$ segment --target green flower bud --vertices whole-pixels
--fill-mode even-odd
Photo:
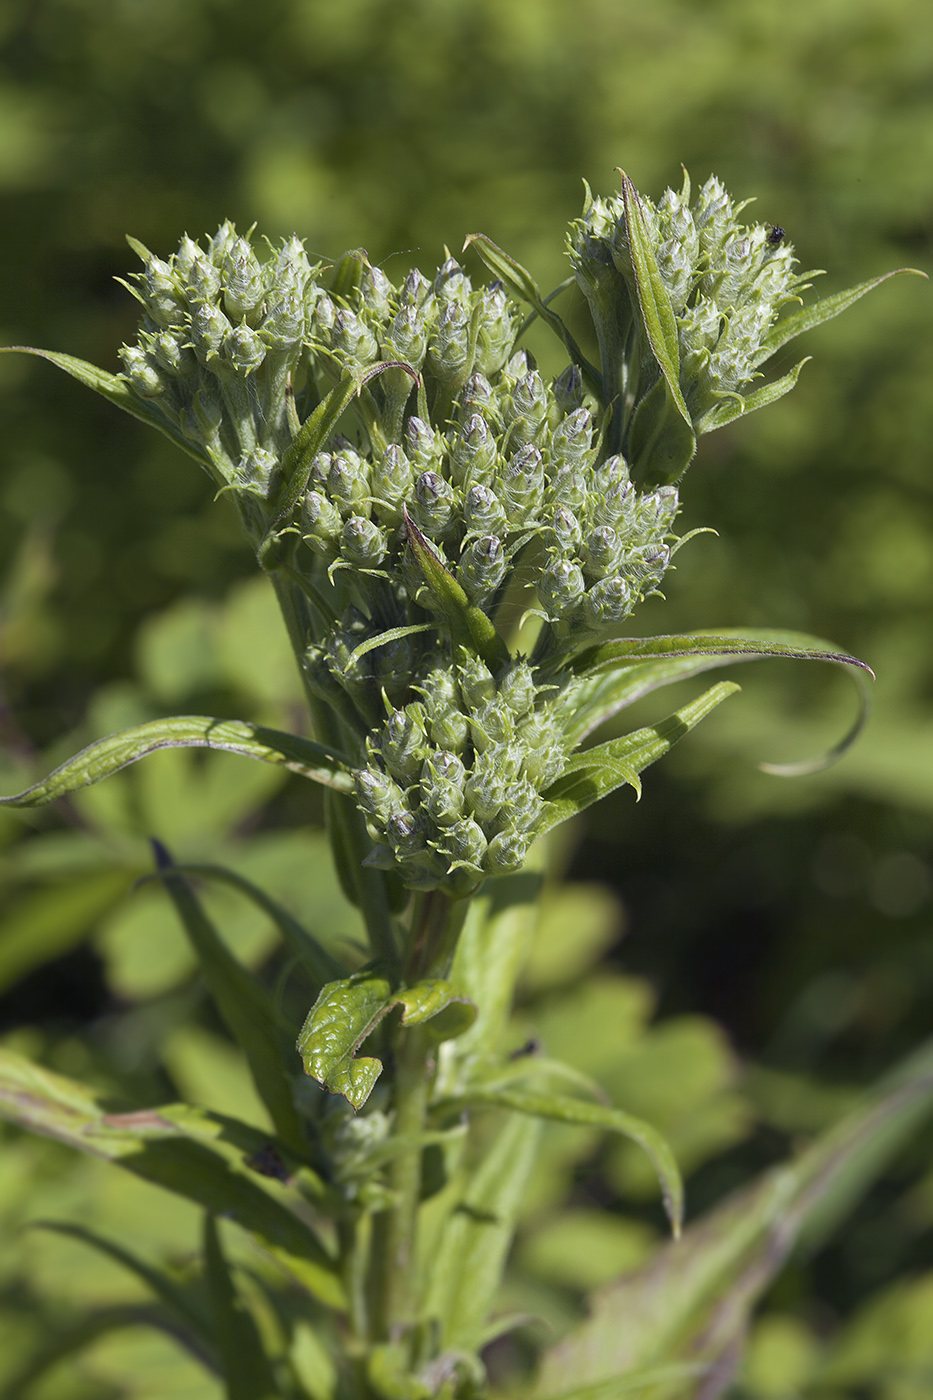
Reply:
[[[450,452],[450,476],[456,485],[471,486],[479,484],[487,485],[491,481],[497,457],[495,441],[485,418],[480,413],[474,413],[465,422],[451,443]]]
[[[236,234],[235,227],[229,220],[225,220],[211,239],[208,252],[211,262],[218,267],[222,265],[228,252],[236,242]]]
[[[489,382],[483,374],[475,373],[468,378],[460,397],[460,411],[461,421],[465,422],[476,414],[488,422],[493,422],[497,416],[497,401]]]
[[[428,754],[421,771],[421,782],[423,786],[437,780],[442,780],[462,788],[465,782],[466,772],[463,762],[456,754],[442,750]]]
[[[561,420],[551,435],[550,457],[553,471],[558,471],[569,468],[582,468],[588,465],[592,452],[593,421],[592,415],[582,407],[575,410]]]
[[[479,822],[490,823],[497,817],[506,800],[508,781],[498,761],[497,751],[493,749],[476,756],[472,771],[466,782],[465,795],[467,806]]]
[[[537,371],[530,371],[516,385],[510,397],[506,417],[511,427],[510,442],[516,449],[539,441],[547,417],[548,401],[542,380]]]
[[[305,250],[303,242],[297,235],[293,235],[284,240],[271,270],[270,283],[270,290],[274,287],[295,291],[303,289],[313,271]]]
[[[480,484],[471,487],[467,493],[463,509],[463,521],[468,534],[500,536],[505,533],[507,526],[505,510],[495,494],[487,486]]]
[[[541,711],[534,711],[519,727],[518,738],[523,750],[521,772],[539,791],[548,786],[560,775],[564,765],[564,744],[562,732],[553,717]]]
[[[631,611],[634,601],[629,586],[621,576],[612,576],[603,579],[593,585],[584,598],[583,611],[584,623],[587,628],[598,631],[616,625]]]
[[[388,775],[376,768],[368,767],[357,771],[355,778],[357,801],[362,811],[369,816],[374,818],[385,828],[394,812],[403,809],[404,793]]]
[[[351,445],[347,444],[331,455],[327,478],[327,493],[344,514],[367,514],[371,491],[367,465]]]
[[[442,381],[455,379],[462,375],[467,365],[470,352],[470,325],[469,318],[462,305],[455,299],[443,306],[435,324],[429,341],[428,362],[433,373]]]
[[[470,730],[467,718],[459,709],[452,708],[445,710],[437,709],[430,720],[430,731],[432,743],[450,752],[458,753],[463,751],[469,738]]]
[[[413,479],[412,466],[401,447],[392,444],[386,450],[381,459],[373,469],[371,485],[374,512],[385,525],[398,526],[402,519],[402,505],[410,496]]]
[[[176,274],[168,263],[151,256],[141,277],[146,308],[156,325],[163,328],[176,327],[184,323],[187,306],[184,290]]]
[[[301,509],[301,522],[303,535],[317,552],[325,554],[328,559],[334,557],[336,550],[336,542],[342,527],[342,520],[340,512],[333,502],[320,492],[313,490],[306,493],[302,500]]]
[[[178,331],[170,332],[164,331],[152,337],[151,344],[147,348],[160,367],[175,377],[182,378],[194,373],[197,368],[197,361],[191,350],[182,342]]]
[[[309,687],[314,695],[329,704],[342,705],[346,703],[344,690],[334,676],[328,663],[324,651],[320,646],[312,645],[307,648],[302,659],[302,669]]]
[[[376,568],[386,555],[387,543],[385,531],[368,519],[360,516],[352,516],[345,524],[341,535],[340,546],[342,557],[353,566],[360,568]]]
[[[515,713],[505,699],[498,694],[470,717],[470,726],[474,747],[478,753],[484,753],[492,747],[505,745],[514,741],[516,730]]]
[[[451,485],[435,472],[430,470],[422,472],[415,482],[415,496],[411,513],[420,529],[433,538],[442,535],[454,519],[455,501]]]
[[[217,297],[220,289],[220,277],[217,267],[195,244],[195,252],[187,269],[186,288],[189,300],[211,302]]]
[[[401,308],[421,308],[432,298],[431,285],[419,270],[415,268],[408,274],[402,288],[399,303]]]
[[[386,823],[386,836],[397,857],[403,858],[413,856],[425,848],[425,835],[423,827],[417,816],[406,809],[400,808],[391,814]]]
[[[638,504],[636,515],[638,527],[646,537],[655,538],[668,534],[679,507],[679,499],[676,487],[666,486],[642,497]]]
[[[575,364],[571,364],[554,380],[553,391],[557,406],[562,414],[571,414],[582,407],[584,390],[583,379],[579,367]]]
[[[266,348],[260,336],[243,321],[240,325],[232,329],[225,339],[223,346],[223,356],[238,375],[245,377],[259,368],[265,357]]]
[[[378,346],[374,335],[361,319],[349,310],[340,310],[334,320],[331,338],[332,347],[345,363],[364,368],[378,358]]]
[[[160,370],[139,346],[129,346],[123,345],[119,352],[124,368],[123,376],[138,395],[144,398],[160,398],[167,392],[168,386]]]
[[[484,536],[471,542],[461,557],[458,575],[460,583],[471,600],[481,605],[494,593],[505,577],[507,566],[507,559],[500,539],[495,536]]]
[[[535,787],[526,779],[520,778],[509,785],[506,801],[498,819],[498,824],[503,831],[529,831],[540,817],[544,804]]]
[[[537,692],[531,669],[527,662],[519,660],[512,665],[499,682],[498,694],[517,718],[527,715],[533,708]]]
[[[389,328],[387,358],[400,360],[416,369],[420,369],[427,350],[428,331],[423,315],[416,306],[403,306],[395,316]]]
[[[178,250],[173,256],[172,261],[173,270],[184,286],[190,285],[192,268],[201,251],[197,243],[186,234],[181,239]]]
[[[442,436],[436,433],[418,417],[412,415],[408,420],[405,431],[407,454],[414,465],[422,470],[441,470],[446,445]]]
[[[585,575],[594,579],[603,579],[609,574],[613,573],[620,560],[622,553],[622,544],[617,533],[612,526],[607,525],[598,527],[587,536],[582,553],[582,562]]]
[[[220,443],[220,430],[224,420],[224,410],[219,396],[212,387],[202,383],[183,419],[183,428],[187,436],[214,449],[218,448]]]
[[[649,591],[659,583],[670,563],[671,551],[667,545],[649,544],[630,552],[626,557],[625,564],[626,573],[637,585],[642,593]]]
[[[433,286],[433,291],[438,300],[447,303],[458,302],[464,305],[468,303],[472,289],[471,280],[456,261],[450,256],[438,271]]]
[[[264,292],[263,270],[248,241],[238,237],[228,250],[224,259],[224,308],[231,320],[239,321],[254,312],[262,300]]]
[[[471,710],[477,710],[494,698],[496,694],[496,684],[491,672],[482,660],[474,654],[467,653],[459,669],[459,684],[464,703]]]
[[[280,462],[274,453],[261,447],[255,447],[241,457],[237,465],[236,472],[238,483],[249,487],[258,488],[262,495],[268,494],[270,484]]]
[[[502,475],[502,495],[509,521],[519,528],[535,523],[535,518],[543,503],[544,487],[543,459],[538,449],[531,445],[524,447],[509,460]]]
[[[585,583],[583,575],[578,565],[568,559],[559,558],[552,561],[544,571],[535,586],[541,604],[551,620],[559,620],[572,612],[585,592]]]
[[[464,867],[481,872],[483,859],[486,853],[487,841],[481,827],[471,818],[462,818],[443,832],[443,840],[437,846],[438,852],[450,859],[450,869]]]
[[[579,522],[573,511],[566,507],[562,506],[555,512],[551,525],[560,553],[566,555],[573,553],[582,544],[582,530]]]
[[[520,869],[524,863],[528,853],[528,841],[523,834],[513,831],[505,831],[498,834],[489,842],[483,863],[486,873],[491,876],[514,873]]]
[[[515,331],[515,319],[510,309],[508,299],[501,285],[495,284],[481,291],[479,302],[480,318],[476,342],[475,364],[480,371],[487,375],[495,373],[503,366],[514,339]]]
[[[216,306],[208,302],[202,302],[193,314],[191,324],[193,345],[199,361],[203,364],[209,366],[216,362],[225,341],[232,331],[230,323],[222,311]]]
[[[450,827],[462,817],[464,801],[464,793],[461,787],[454,783],[441,778],[436,778],[426,785],[422,782],[422,805],[430,820],[438,827]]]
[[[272,304],[261,325],[262,339],[271,351],[287,355],[295,353],[305,337],[306,331],[306,318],[305,309],[299,297],[294,294],[286,294]]]
[[[363,269],[359,286],[359,291],[365,310],[379,321],[386,316],[394,289],[390,281],[381,268],[365,263]]]
[[[411,702],[402,709],[393,711],[386,721],[380,740],[380,747],[387,769],[399,783],[406,785],[416,780],[421,770],[427,751],[427,738],[423,706],[416,702]]]

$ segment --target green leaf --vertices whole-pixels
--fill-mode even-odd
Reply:
[[[45,1230],[78,1240],[110,1258],[141,1280],[199,1343],[202,1354],[212,1358],[215,1340],[213,1329],[195,1294],[182,1288],[167,1271],[143,1260],[119,1243],[108,1239],[76,1223],[37,1220],[30,1222],[29,1227]]]
[[[341,792],[352,792],[353,782],[350,760],[331,749],[305,738],[250,723],[195,715],[159,719],[104,738],[85,748],[43,780],[18,794],[0,800],[0,805],[19,807],[41,806],[73,791],[98,782],[143,757],[163,748],[200,747],[230,752],[280,766]]]
[[[340,977],[345,969],[286,908],[241,874],[213,864],[177,862],[173,869],[179,874],[219,880],[242,893],[268,915],[276,925],[289,951],[307,970],[313,979],[322,984]]]
[[[629,177],[621,171],[624,210],[639,303],[644,324],[653,353],[666,383],[672,400],[685,424],[692,430],[692,422],[680,387],[679,348],[676,320],[670,298],[661,276],[645,224],[639,196]]]
[[[332,1092],[341,1094],[358,1110],[366,1101],[384,1067],[377,1057],[356,1056],[361,1044],[395,1005],[402,1005],[401,1025],[413,1026],[438,1017],[437,1039],[448,1039],[463,1033],[472,1022],[476,1011],[449,983],[431,978],[410,988],[393,990],[389,980],[377,965],[325,986],[304,1022],[297,1044],[307,1074]]]
[[[87,362],[65,354],[24,346],[0,347],[0,353],[24,353],[44,358],[127,413],[150,426],[155,427],[215,477],[216,473],[207,454],[183,434],[157,406],[157,400],[150,401],[136,396],[125,380]]]
[[[903,274],[916,275],[926,278],[927,274],[916,268],[898,268],[838,293],[834,294],[778,320],[762,341],[757,363],[761,363],[792,339],[806,331],[817,326],[839,314],[868,292],[890,278]]]
[[[689,1361],[703,1365],[708,1376],[703,1395],[713,1400],[728,1389],[752,1306],[802,1239],[811,1247],[835,1226],[933,1109],[933,1045],[927,1045],[880,1085],[869,1101],[801,1154],[795,1163],[774,1169],[750,1187],[737,1193],[638,1269],[594,1295],[591,1316],[546,1354],[535,1394],[543,1400],[577,1394],[583,1388],[627,1379],[649,1368]],[[657,1400],[683,1400],[697,1392],[673,1381],[658,1391]]]
[[[238,962],[221,938],[194,895],[188,882],[175,872],[171,858],[163,846],[153,841],[159,873],[199,961],[202,973],[223,1020],[245,1055],[257,1090],[271,1117],[277,1133],[285,1145],[300,1158],[307,1158],[308,1146],[306,1136],[292,1097],[290,1072],[281,1051],[272,1000],[259,981]]]
[[[214,1329],[228,1400],[273,1400],[282,1393],[276,1385],[255,1321],[236,1288],[229,1266],[222,1249],[214,1216],[207,1213],[204,1224],[204,1265],[208,1296],[213,1314]]]
[[[665,1208],[675,1237],[680,1235],[683,1216],[683,1183],[672,1151],[661,1133],[646,1122],[622,1110],[564,1095],[534,1093],[521,1089],[488,1087],[468,1088],[465,1094],[466,1101],[498,1107],[548,1120],[597,1128],[622,1135],[638,1144],[650,1159],[658,1176]]]
[[[449,571],[403,507],[403,512],[408,544],[431,592],[448,626],[453,642],[464,646],[479,656],[493,672],[498,671],[509,659],[508,649],[489,618],[478,606],[471,604],[465,592]]]
[[[775,401],[794,388],[802,368],[811,357],[804,357],[788,374],[748,395],[730,394],[700,417],[696,425],[697,434],[702,434],[712,431]]]
[[[514,1232],[515,1222],[537,1153],[541,1127],[538,1118],[514,1112],[506,1121],[446,1223],[430,1268],[421,1315],[440,1327],[440,1348],[476,1351],[482,1345]]]
[[[601,373],[584,355],[563,321],[547,304],[548,299],[544,299],[536,282],[528,271],[483,234],[474,234],[466,238],[462,250],[473,247],[487,267],[514,294],[532,306],[535,312],[555,333],[565,346],[573,362],[577,364],[590,389],[601,402],[603,397],[603,385]]]
[[[304,1288],[329,1307],[342,1308],[346,1301],[337,1266],[309,1226],[258,1184],[249,1160],[269,1146],[267,1138],[253,1128],[187,1105],[125,1113],[108,1112],[89,1088],[43,1068],[12,1052],[0,1049],[0,1114],[24,1128],[55,1139],[77,1150],[114,1162],[138,1176],[231,1219],[250,1232]]]
[[[667,382],[662,376],[643,398],[635,411],[627,443],[627,453],[630,459],[632,480],[642,488],[672,484],[680,479],[696,453],[696,438],[692,426],[685,422],[671,395]]]
[[[573,816],[627,782],[640,794],[639,774],[658,759],[724,699],[740,688],[732,682],[721,682],[656,725],[647,727],[589,750],[570,756],[562,774],[544,793],[547,807],[535,831],[540,835]]]
[[[607,642],[579,653],[569,664],[585,680],[582,690],[570,690],[572,709],[567,736],[576,744],[600,724],[631,703],[658,688],[723,665],[772,657],[829,662],[845,667],[859,693],[859,710],[851,729],[827,753],[795,763],[778,765],[762,764],[763,770],[781,776],[800,776],[820,771],[839,759],[856,740],[870,716],[872,670],[864,661],[839,651],[829,643],[808,634],[774,629],[726,629],[713,632],[697,632],[667,637],[623,639]]]

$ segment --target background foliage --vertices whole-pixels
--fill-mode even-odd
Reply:
[[[579,0],[572,13],[556,0],[343,0],[8,0],[0,13],[0,340],[50,346],[111,366],[136,321],[134,302],[112,278],[135,269],[125,231],[162,253],[228,217],[275,237],[297,231],[326,258],[364,242],[373,262],[432,264],[481,229],[550,286],[565,277],[560,231],[581,205],[580,175],[605,192],[621,164],[647,194],[714,170],[737,196],[756,194],[755,216],[784,226],[804,266],[830,268],[823,294],[905,263],[929,269],[933,215],[933,28],[923,0],[707,0]],[[600,806],[542,933],[515,1036],[533,1032],[571,1060],[580,1025],[625,1028],[608,1085],[618,1102],[658,1121],[693,1172],[688,1200],[694,1213],[841,1111],[854,1089],[930,1030],[933,800],[930,633],[933,592],[929,292],[904,278],[810,337],[815,360],[780,406],[707,439],[685,485],[686,523],[716,526],[680,554],[665,603],[639,613],[645,632],[741,623],[809,629],[868,659],[879,675],[872,729],[838,769],[790,784],[756,772],[755,760],[805,755],[836,734],[852,700],[841,682],[776,662],[741,672],[745,692],[650,776],[639,809],[624,795]],[[8,789],[82,739],[183,707],[282,723],[298,700],[295,680],[231,513],[176,451],[42,366],[4,357],[0,494],[2,727]],[[150,860],[143,840],[152,830],[190,859],[224,859],[305,911],[323,937],[354,937],[354,917],[332,883],[305,790],[221,756],[204,765],[175,752],[72,801],[63,819],[0,816],[0,1024],[23,1048],[106,1086],[192,1093],[245,1114],[245,1071],[206,1009],[182,944],[150,890],[125,897]],[[933,1356],[933,1189],[921,1143],[860,1209],[835,1245],[791,1268],[769,1301],[746,1368],[744,1395],[921,1395]],[[94,1163],[73,1164],[52,1144],[6,1143],[0,1173],[4,1227],[18,1243],[3,1255],[1,1332],[23,1341],[87,1299],[125,1296],[125,1282],[101,1259],[92,1285],[76,1242],[15,1231],[28,1215],[69,1215],[182,1258],[195,1226],[173,1202],[158,1216]],[[596,1159],[556,1128],[527,1212],[542,1227],[519,1248],[510,1300],[563,1326],[587,1288],[641,1258],[661,1220],[638,1162],[620,1148]],[[202,1393],[169,1344],[146,1366],[124,1339],[54,1395]],[[256,912],[216,893],[241,952],[275,984],[273,940]]]

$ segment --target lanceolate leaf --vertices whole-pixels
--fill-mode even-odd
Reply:
[[[454,642],[463,645],[480,656],[492,671],[497,671],[508,659],[508,649],[493,624],[479,606],[471,604],[463,589],[446,567],[403,507],[403,511],[408,543],[433,597],[444,617]]]
[[[585,1387],[627,1379],[649,1368],[684,1362],[703,1366],[704,1380],[690,1387],[675,1379],[650,1391],[653,1400],[715,1399],[726,1391],[739,1357],[750,1310],[800,1239],[834,1226],[933,1110],[933,1048],[929,1044],[880,1087],[867,1106],[851,1114],[788,1166],[775,1168],[754,1185],[732,1197],[643,1266],[594,1295],[591,1317],[546,1353],[536,1393],[540,1400],[585,1394]]]
[[[683,1183],[673,1154],[663,1135],[646,1122],[621,1110],[565,1095],[535,1093],[520,1089],[472,1087],[465,1092],[469,1102],[498,1106],[512,1111],[554,1121],[601,1129],[627,1137],[643,1148],[656,1170],[666,1211],[675,1236],[679,1236],[683,1217]]]
[[[622,190],[627,230],[639,301],[645,326],[653,352],[677,410],[687,425],[692,427],[690,416],[680,387],[679,348],[676,321],[669,295],[663,281],[646,227],[638,193],[628,176],[622,173]]]
[[[158,407],[158,400],[149,401],[135,395],[124,379],[89,363],[68,355],[25,346],[0,347],[0,353],[19,352],[37,356],[45,359],[137,419],[156,428],[213,475],[217,476],[207,454],[181,432]]]
[[[549,306],[541,294],[536,282],[529,272],[482,233],[467,236],[463,248],[473,247],[485,264],[508,289],[532,306],[535,312],[557,335],[564,344],[574,363],[578,365],[591,391],[601,400],[603,395],[602,377],[598,369],[588,361],[561,318]]]
[[[307,1141],[291,1095],[291,1077],[280,1048],[275,1013],[271,998],[261,983],[237,961],[217,932],[196,898],[188,882],[176,873],[168,852],[154,841],[157,865],[164,884],[201,966],[202,974],[223,1019],[245,1055],[257,1090],[283,1143],[300,1158],[307,1158]]]
[[[868,681],[874,675],[865,662],[834,649],[831,644],[806,634],[774,629],[722,629],[717,632],[699,632],[667,637],[620,639],[592,647],[578,654],[569,665],[581,678],[582,686],[568,690],[568,728],[571,741],[578,744],[595,728],[628,705],[659,688],[724,665],[772,657],[831,662],[846,667],[859,692],[860,710],[852,729],[828,755],[797,765],[771,767],[767,770],[785,775],[816,771],[841,755],[857,737],[869,716],[871,695]]]
[[[337,1267],[309,1226],[261,1186],[240,1150],[223,1154],[219,1143],[227,1134],[223,1119],[184,1106],[177,1123],[171,1110],[152,1110],[122,1114],[108,1112],[89,1088],[47,1070],[10,1051],[0,1050],[0,1114],[24,1128],[56,1139],[77,1150],[112,1161],[139,1176],[233,1220],[250,1232],[303,1286],[329,1307],[344,1307],[345,1297]],[[257,1143],[257,1150],[269,1142],[262,1134],[243,1125],[234,1125],[234,1136]],[[210,1142],[209,1122],[220,1124],[215,1145]]]
[[[16,795],[0,799],[0,806],[37,807],[85,786],[92,785],[153,752],[164,748],[199,747],[234,753],[278,765],[343,793],[354,790],[349,760],[326,747],[302,737],[242,721],[234,721],[194,715],[160,719],[111,735],[88,746],[42,781]]]
[[[307,1017],[297,1043],[306,1073],[332,1092],[342,1094],[357,1110],[364,1104],[383,1069],[382,1062],[374,1056],[356,1056],[360,1045],[394,1006],[402,1005],[401,1025],[412,1026],[437,1018],[437,1038],[448,1039],[463,1033],[472,1023],[476,1010],[446,982],[430,978],[411,987],[393,990],[388,978],[376,966],[325,986]]]
[[[740,688],[732,682],[721,682],[656,725],[644,728],[571,757],[565,766],[564,773],[543,793],[548,805],[536,829],[536,835],[542,834],[626,783],[641,791],[637,775],[657,760],[725,698]]]
[[[749,395],[731,395],[701,416],[696,426],[697,433],[702,434],[712,431],[775,401],[794,388],[801,370],[810,357],[805,357],[787,374],[778,380],[763,386]]]
[[[442,1349],[474,1351],[482,1344],[514,1232],[515,1221],[538,1148],[541,1121],[532,1116],[516,1112],[508,1118],[447,1221],[429,1272],[422,1313],[426,1321],[438,1324]]]
[[[903,274],[926,276],[924,272],[911,268],[899,268],[830,296],[778,320],[762,341],[757,363],[761,363],[790,340],[810,329],[836,316],[872,289],[891,277]]]
[[[255,1321],[240,1296],[221,1246],[216,1222],[212,1213],[205,1217],[204,1236],[204,1270],[221,1367],[226,1385],[227,1400],[274,1400],[279,1391],[263,1348]]]

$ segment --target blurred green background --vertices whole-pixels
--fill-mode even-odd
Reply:
[[[114,279],[135,270],[126,231],[163,255],[228,218],[273,237],[297,231],[324,258],[361,244],[391,272],[417,262],[429,270],[472,231],[485,231],[551,287],[566,275],[562,230],[581,207],[581,177],[609,193],[621,164],[645,193],[717,172],[737,198],[756,195],[753,217],[784,226],[804,267],[826,268],[821,295],[905,264],[930,271],[933,249],[933,14],[924,0],[516,0],[3,0],[0,18],[0,342],[43,345],[117,368],[116,347],[133,333],[136,303]],[[647,779],[640,807],[624,794],[597,807],[569,869],[575,877],[612,885],[624,904],[625,939],[608,954],[617,970],[651,983],[661,1014],[705,1013],[757,1068],[745,1082],[755,1121],[737,1146],[700,1167],[691,1192],[697,1210],[832,1114],[818,1094],[859,1085],[930,1031],[933,990],[933,689],[932,293],[923,281],[894,280],[800,344],[815,358],[781,404],[705,439],[685,484],[683,524],[714,526],[679,555],[665,605],[653,600],[636,620],[645,632],[748,623],[810,630],[865,658],[878,672],[874,721],[855,751],[826,775],[789,782],[758,773],[755,762],[817,753],[845,729],[855,702],[841,675],[779,662],[740,668],[744,690]],[[154,713],[201,709],[286,722],[297,704],[231,511],[188,459],[45,365],[11,356],[0,361],[0,661],[0,725],[6,790],[86,738]],[[295,830],[314,825],[316,810],[299,784],[206,777],[181,759],[144,790],[136,780],[32,824],[1,817],[0,1028],[115,1053],[101,1028],[127,1007],[140,1046],[151,1006],[182,1026],[184,950],[170,947],[156,968],[133,949],[153,947],[145,899],[113,913],[141,865],[145,824],[234,861],[247,828],[260,834],[251,874],[285,883],[299,906],[316,886]],[[770,1396],[771,1353],[807,1360],[812,1339],[898,1275],[917,1284],[895,1315],[902,1327],[933,1264],[933,1198],[922,1146],[861,1210],[836,1246],[789,1274],[747,1380],[748,1394]],[[332,890],[319,916],[333,935],[352,936],[352,917]],[[246,920],[238,935],[255,962],[263,956],[262,934]],[[543,339],[542,364],[561,367]]]

